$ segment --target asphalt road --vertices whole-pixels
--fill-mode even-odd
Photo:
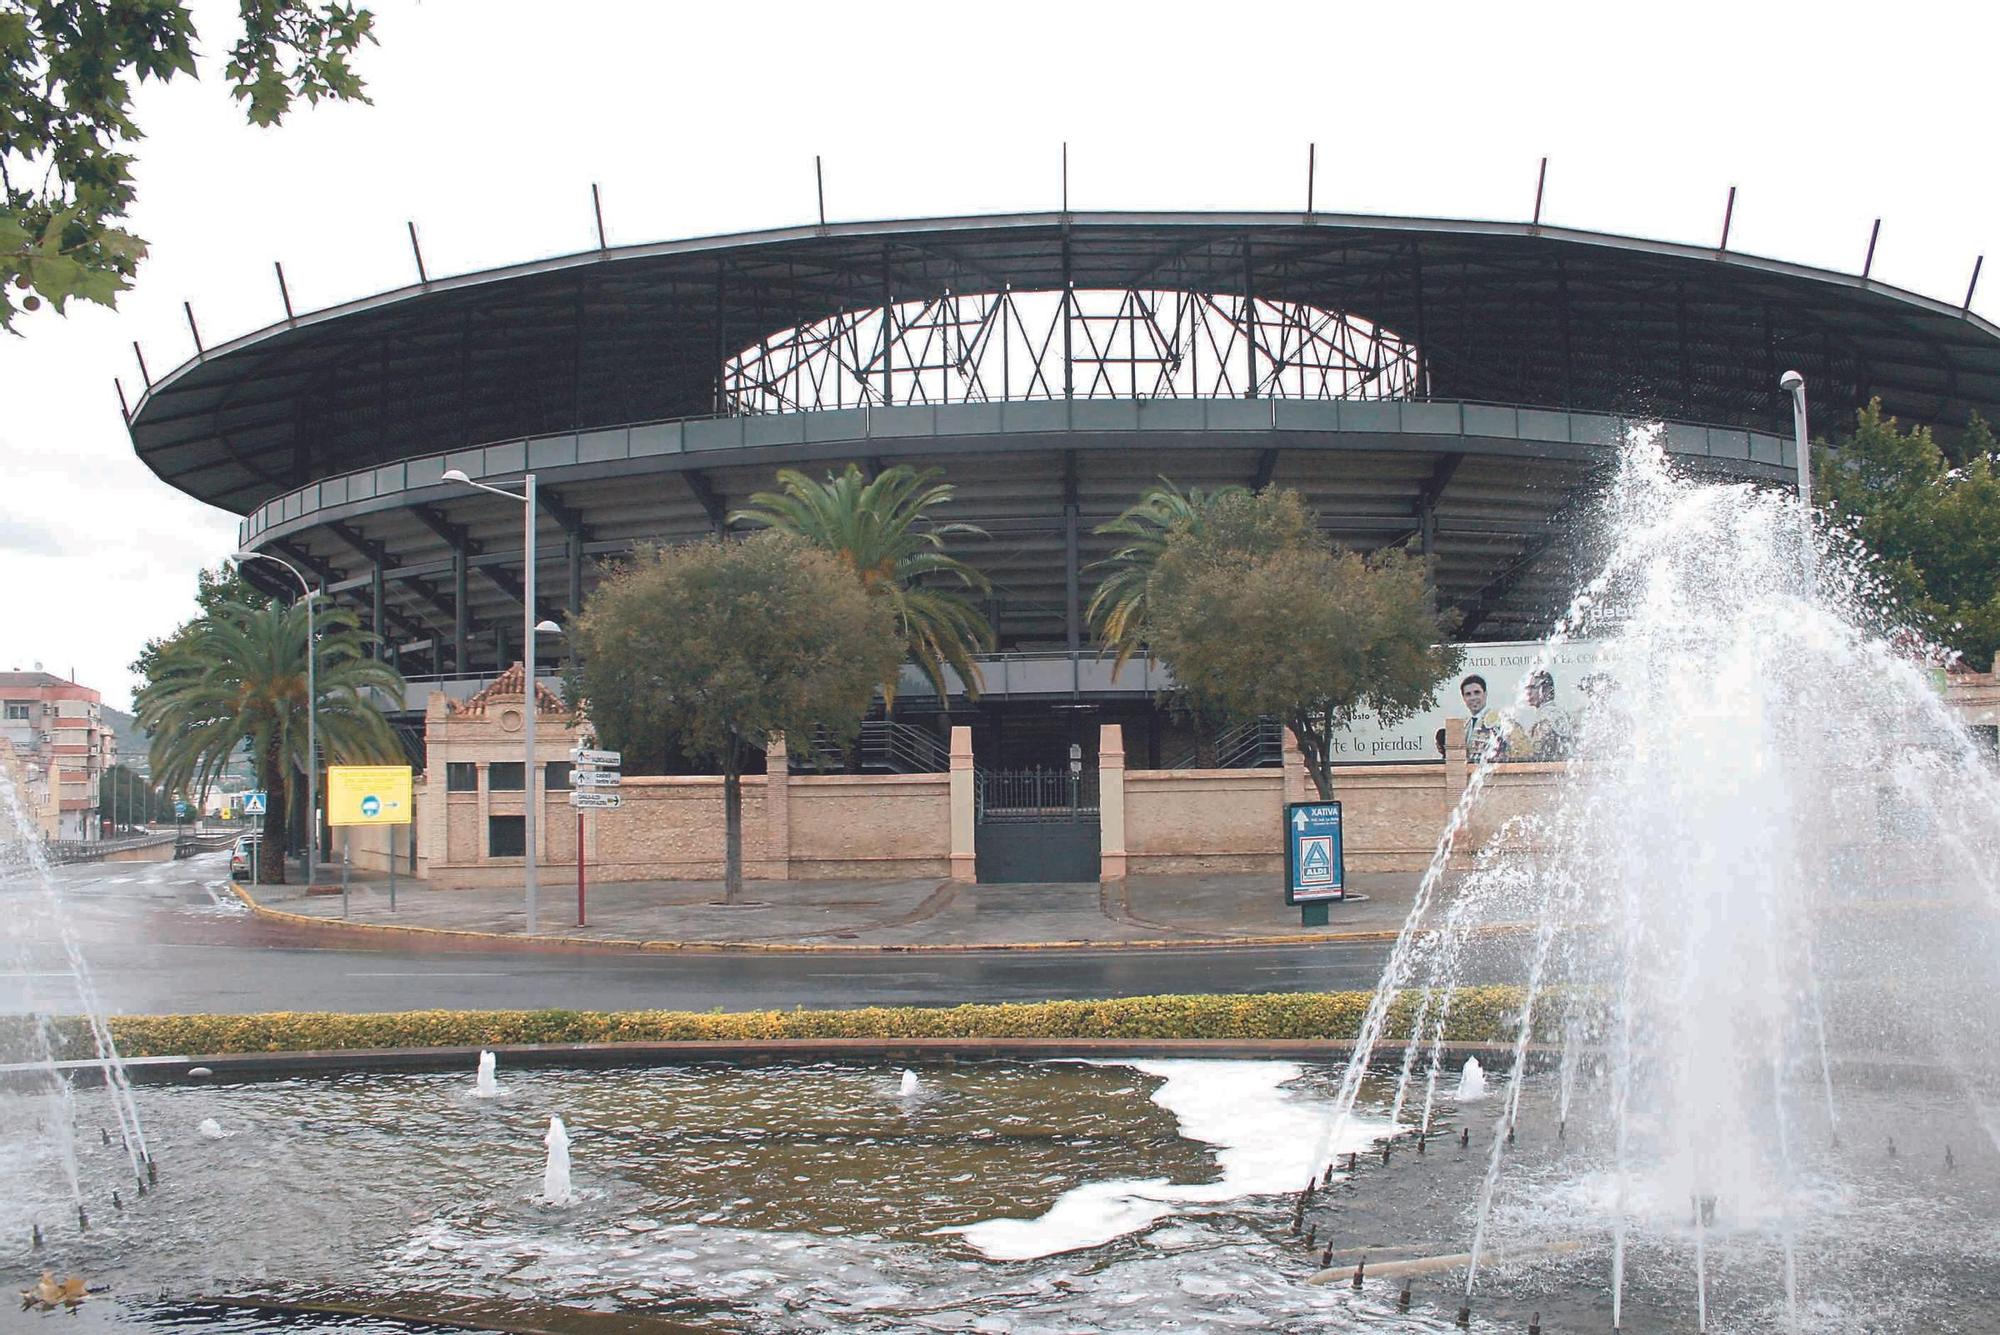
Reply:
[[[214,854],[183,862],[88,864],[56,869],[63,914],[107,1011],[130,1013],[251,1012],[274,1010],[386,1011],[424,1008],[747,1009],[1095,998],[1175,992],[1268,992],[1372,988],[1389,952],[1380,941],[1284,947],[853,955],[530,953],[326,948],[310,930],[257,920],[222,887],[226,855]],[[77,993],[51,896],[31,881],[16,876],[0,885],[0,927],[11,945],[0,971],[0,1011],[76,1010]]]

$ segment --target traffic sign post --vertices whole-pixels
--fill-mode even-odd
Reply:
[[[1326,926],[1329,921],[1328,904],[1345,900],[1341,803],[1335,802],[1288,803],[1285,808],[1286,903],[1300,908],[1302,926]]]
[[[268,794],[260,789],[243,794],[242,809],[245,820],[256,817],[255,833],[250,839],[250,876],[253,886],[258,884],[261,852],[261,839],[268,803]]]
[[[389,845],[390,905],[392,913],[396,907],[396,827],[412,823],[412,767],[404,766],[329,766],[327,770],[328,824],[343,827],[383,825],[390,827]],[[342,915],[347,917],[351,858],[351,835],[342,833]]]
[[[619,793],[586,790],[615,789],[621,785],[622,777],[617,767],[622,764],[622,752],[576,747],[569,752],[572,764],[570,803],[576,812],[577,896],[577,927],[587,926],[587,888],[584,811],[589,810],[608,810],[620,808],[622,800]]]

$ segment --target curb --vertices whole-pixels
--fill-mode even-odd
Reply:
[[[1393,942],[1399,938],[1401,929],[1113,941],[1079,939],[1055,941],[964,944],[956,943],[832,944],[612,938],[541,935],[531,938],[509,933],[351,921],[295,913],[265,906],[248,889],[231,879],[227,885],[257,917],[330,933],[353,932],[392,937],[409,937],[467,943],[495,943],[514,950],[593,951],[608,953],[673,953],[678,952],[830,955],[935,954],[1094,950],[1158,950]],[[1486,931],[1513,931],[1524,925],[1498,925]]]
[[[749,1065],[926,1063],[947,1065],[963,1062],[1189,1058],[1343,1063],[1352,1049],[1353,1038],[1286,1039],[948,1038],[931,1037],[641,1041],[606,1043],[482,1045],[229,1053],[126,1058],[123,1065],[133,1084],[226,1084],[251,1081],[359,1073],[471,1073],[482,1050],[494,1053],[504,1067],[518,1071],[640,1068],[726,1062]],[[1444,1057],[1512,1058],[1512,1041],[1468,1041],[1445,1042]],[[95,1061],[78,1061],[68,1072],[81,1084],[101,1078]],[[1534,1043],[1529,1056],[1546,1060],[1559,1049]]]

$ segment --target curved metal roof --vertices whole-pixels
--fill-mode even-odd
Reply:
[[[129,420],[136,452],[161,478],[197,498],[240,513],[273,496],[330,475],[459,446],[711,412],[721,362],[766,334],[848,309],[968,290],[1155,287],[1248,294],[1353,312],[1417,340],[1434,398],[1534,404],[1783,430],[1788,409],[1774,382],[1787,366],[1806,373],[1820,417],[1879,395],[1896,415],[1953,427],[1975,409],[2000,418],[2000,327],[1948,304],[1838,273],[1710,249],[1525,224],[1299,214],[1048,213],[806,227],[600,250],[423,283],[292,319],[210,349],[150,386]]]

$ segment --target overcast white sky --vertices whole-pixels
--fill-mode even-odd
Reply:
[[[281,314],[270,263],[280,258],[302,311],[412,281],[405,219],[416,219],[433,276],[592,247],[589,183],[600,182],[613,244],[794,224],[812,217],[814,152],[826,156],[828,213],[835,220],[1055,208],[1060,141],[1070,141],[1073,208],[1301,209],[1307,142],[1318,141],[1321,210],[1517,220],[1530,212],[1538,157],[1551,156],[1545,222],[1673,240],[1713,243],[1728,185],[1740,186],[1731,248],[1858,271],[1872,218],[1886,218],[1875,277],[1956,303],[1978,252],[1995,257],[1974,309],[2000,316],[2000,173],[1994,170],[1992,77],[2000,51],[2000,7],[1962,4],[1354,4],[866,3],[674,5],[603,0],[376,0],[380,45],[360,58],[375,105],[304,110],[275,132],[247,128],[216,74],[141,94],[137,228],[154,252],[120,309],[31,317],[0,353],[0,669],[44,663],[128,704],[135,651],[191,613],[195,571],[233,549],[236,519],[180,496],[137,464],[119,418],[111,377],[136,387],[135,338],[157,376],[193,352],[180,304],[189,299],[211,345]],[[234,35],[234,3],[196,4],[206,52],[222,52]]]

